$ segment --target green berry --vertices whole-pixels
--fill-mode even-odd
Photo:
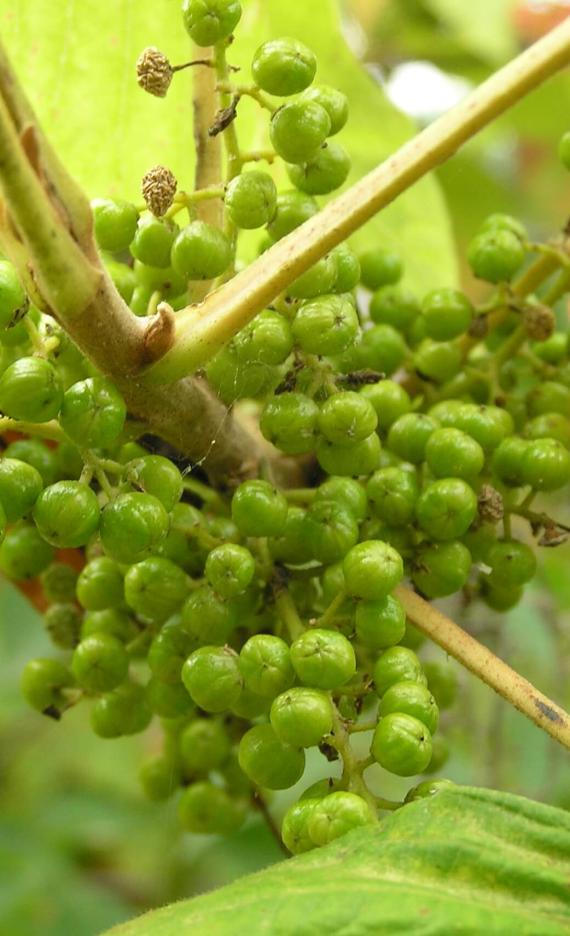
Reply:
[[[349,155],[341,144],[333,141],[318,149],[312,156],[301,162],[294,160],[287,168],[287,173],[292,184],[301,191],[311,195],[323,195],[331,193],[342,186],[347,179],[351,168],[351,161]]]
[[[242,679],[239,667],[237,654],[228,647],[204,646],[193,652],[183,666],[181,676],[184,684],[194,702],[205,711],[216,713],[229,709],[238,698],[242,687]]]
[[[452,541],[423,546],[416,555],[412,576],[413,582],[422,594],[430,598],[445,597],[458,591],[466,584],[471,567],[471,554],[465,545],[458,541]]]
[[[375,664],[373,676],[376,692],[381,699],[390,687],[402,681],[413,681],[425,686],[427,681],[420,662],[414,651],[404,646],[394,646],[384,651]]]
[[[410,328],[419,315],[420,307],[416,296],[404,287],[393,285],[388,285],[378,288],[372,297],[369,310],[372,321],[378,324],[390,326],[403,332]]]
[[[252,62],[252,74],[255,82],[262,90],[277,96],[289,96],[305,90],[312,82],[316,72],[317,63],[314,55],[309,48],[297,40],[288,38],[281,38],[267,41],[257,49]],[[322,106],[326,107],[325,102],[321,102]]]
[[[231,602],[219,596],[208,586],[202,586],[190,594],[182,609],[182,622],[187,633],[202,643],[225,643],[237,623],[236,614]]]
[[[17,581],[34,578],[43,572],[52,562],[54,555],[53,547],[45,541],[34,525],[21,521],[8,530],[0,546],[0,569],[9,578]],[[0,514],[0,529],[4,527],[3,510]]]
[[[376,429],[377,423],[376,411],[370,402],[360,394],[352,391],[346,391],[334,394],[323,404],[319,416],[318,423],[320,431],[329,441],[342,446],[350,446],[365,439]]]
[[[334,258],[336,266],[336,276],[333,291],[340,294],[350,292],[355,289],[358,284],[360,277],[360,264],[358,258],[345,241],[334,249],[331,253]]]
[[[270,222],[275,214],[277,203],[277,192],[275,184],[271,176],[265,172],[255,170],[242,173],[230,181],[226,189],[224,200],[229,217],[236,226],[243,229],[253,229],[261,227]]]
[[[429,537],[438,540],[451,540],[461,536],[467,531],[477,514],[477,498],[472,488],[465,482],[457,478],[446,478],[434,482],[427,487],[420,496],[416,505],[416,515],[419,525]]]
[[[521,475],[524,482],[536,490],[551,491],[561,488],[570,481],[570,453],[560,442],[553,439],[541,439],[529,443],[522,457],[521,466]]]
[[[128,672],[129,659],[126,650],[120,641],[108,634],[94,634],[81,641],[74,651],[71,666],[72,672],[80,686],[90,692],[100,693],[114,689],[124,681]]]
[[[194,834],[219,834],[226,835],[237,831],[244,822],[246,815],[246,801],[236,799],[224,790],[207,781],[199,781],[189,786],[184,792],[179,802],[178,812],[181,823],[186,830]]]
[[[311,451],[315,448],[317,433],[317,421],[319,414],[319,409],[317,405],[310,397],[298,392],[286,392],[270,399],[263,410],[260,421],[260,428],[265,438],[286,454],[292,455],[303,454]]]
[[[0,411],[13,419],[26,421],[43,423],[57,417],[62,403],[63,392],[59,377],[53,365],[43,358],[31,357],[22,357],[6,368],[0,377]]]
[[[239,660],[239,668],[246,688],[260,696],[270,698],[274,698],[289,688],[294,681],[295,675],[291,660],[289,647],[281,638],[268,634],[257,634],[247,640],[240,651]]]
[[[29,301],[24,290],[21,285],[15,267],[8,260],[0,260],[0,329],[11,329],[20,322],[27,312],[29,307]]]
[[[403,576],[403,564],[402,559],[398,552],[386,543],[378,540],[363,541],[352,548],[345,557],[343,565],[346,587],[349,594],[371,601],[381,600],[386,597],[400,582]]]
[[[336,281],[337,269],[333,255],[328,254],[313,265],[287,288],[287,296],[296,299],[311,299],[331,292]]]
[[[177,789],[180,783],[180,772],[175,762],[170,758],[163,755],[157,755],[146,761],[139,770],[139,779],[145,795],[154,802],[160,802],[168,799]]]
[[[415,507],[419,492],[415,472],[396,467],[388,467],[376,470],[369,479],[366,490],[369,499],[377,516],[391,526],[398,527],[408,525],[413,519]]]
[[[382,697],[379,710],[382,717],[399,712],[414,716],[426,726],[432,735],[436,731],[439,720],[439,710],[435,699],[428,688],[415,681],[400,681],[391,686]]]
[[[244,364],[259,363],[271,365],[278,365],[284,363],[291,352],[293,345],[293,339],[289,322],[277,312],[266,310],[257,315],[247,326],[238,333],[234,342],[238,360]]]
[[[387,375],[393,374],[403,363],[408,352],[405,341],[396,329],[389,325],[381,324],[364,331],[359,345],[355,347],[357,367],[365,369],[369,368]]]
[[[75,603],[65,602],[59,602],[50,605],[44,614],[43,623],[52,641],[55,645],[64,649],[73,649],[79,641],[81,626],[81,614]]]
[[[394,712],[382,717],[375,730],[371,748],[371,752],[376,761],[387,770],[399,776],[412,776],[423,772],[429,764],[432,754],[431,734],[424,724],[412,715],[398,712]]]
[[[304,527],[307,546],[311,556],[315,559],[325,564],[336,561],[344,557],[348,550],[358,541],[358,526],[353,514],[334,500],[316,500],[306,513]]]
[[[318,488],[314,501],[315,504],[324,501],[334,501],[343,509],[351,514],[357,522],[364,520],[368,511],[368,502],[365,489],[359,482],[353,479],[344,477],[331,477]]]
[[[512,216],[502,213],[493,213],[486,218],[481,229],[482,231],[505,230],[515,234],[523,243],[527,238],[527,232],[524,224]]]
[[[95,238],[100,249],[118,253],[127,249],[135,236],[139,214],[136,207],[130,203],[122,200],[99,199],[92,202]]]
[[[0,461],[0,503],[4,509],[6,520],[12,523],[29,514],[41,492],[43,487],[43,481],[39,472],[31,465],[17,459],[3,457]]]
[[[193,711],[194,705],[182,683],[167,683],[152,677],[146,687],[146,700],[152,712],[163,718],[177,718],[186,716]]]
[[[149,649],[147,661],[152,674],[162,681],[174,683],[179,681],[183,664],[195,648],[196,642],[193,636],[189,634],[180,621],[175,616],[163,626],[153,640]]]
[[[388,430],[395,421],[410,411],[411,407],[411,400],[405,389],[399,384],[394,381],[388,379],[372,384],[366,384],[359,392],[366,397],[376,410],[379,431]]]
[[[361,253],[359,257],[361,269],[361,281],[363,286],[372,291],[378,290],[379,288],[397,283],[402,278],[403,267],[400,255],[395,251],[388,248],[374,248]]]
[[[414,464],[418,464],[424,461],[427,442],[438,426],[437,422],[432,418],[423,414],[415,413],[408,413],[403,415],[392,424],[388,435],[387,444],[388,448],[401,458]]]
[[[275,240],[279,240],[316,214],[319,207],[313,198],[296,190],[281,192],[277,198],[275,215],[268,225],[267,229],[270,236]]]
[[[369,807],[363,798],[353,792],[337,791],[331,793],[316,803],[311,811],[307,821],[308,832],[314,843],[320,846],[328,844],[355,828],[372,823],[374,818]]]
[[[140,220],[133,240],[130,246],[130,250],[134,258],[144,264],[157,268],[169,268],[171,263],[171,251],[178,229],[174,223],[150,216]]]
[[[255,561],[250,551],[245,547],[231,543],[225,543],[215,548],[209,553],[206,563],[205,570],[206,578],[214,590],[223,597],[230,598],[243,593],[252,582],[255,572]]]
[[[183,0],[182,11],[184,25],[191,38],[199,46],[206,47],[214,45],[230,36],[241,18],[242,9],[239,0]]]
[[[307,542],[305,524],[306,510],[293,506],[288,509],[286,524],[279,537],[272,537],[268,543],[270,553],[273,559],[279,562],[295,565],[301,565],[312,558],[311,550]]]
[[[436,383],[446,383],[459,373],[462,364],[461,351],[457,344],[450,342],[435,342],[428,338],[422,341],[415,350],[413,361],[414,366],[420,377]]]
[[[138,491],[151,495],[159,500],[168,512],[172,510],[181,498],[183,490],[182,478],[179,470],[169,459],[158,455],[146,455],[125,464],[123,475],[125,482]]]
[[[89,611],[97,611],[109,608],[117,608],[122,604],[124,596],[123,591],[123,574],[119,565],[113,559],[104,556],[95,558],[86,564],[78,577],[76,589],[77,597],[82,606]]]
[[[492,283],[508,282],[520,268],[525,258],[525,247],[517,235],[508,230],[499,228],[493,228],[480,234],[471,242],[468,252],[469,263],[476,277]]]
[[[171,253],[171,262],[176,273],[188,280],[210,280],[224,273],[231,261],[232,250],[230,242],[224,233],[215,226],[199,220],[195,220],[179,232],[174,242]]]
[[[66,434],[75,442],[83,448],[105,448],[112,444],[120,434],[123,428],[126,416],[126,406],[122,397],[111,382],[101,377],[85,379],[72,385],[64,394],[59,420]]]
[[[437,341],[448,341],[466,332],[471,324],[474,314],[473,306],[464,294],[454,289],[447,288],[432,291],[425,296],[422,303],[422,312],[427,336]]]
[[[33,517],[40,534],[48,543],[60,548],[73,548],[85,545],[96,531],[99,525],[100,511],[98,500],[94,492],[81,481],[61,481],[44,489],[37,500],[33,512]]]
[[[332,475],[357,477],[369,474],[378,467],[381,447],[379,438],[376,433],[371,433],[367,438],[350,446],[335,444],[324,438],[320,439],[317,445],[317,458],[320,465],[328,474]]]
[[[72,675],[65,665],[59,661],[45,658],[31,659],[24,668],[21,679],[21,691],[27,703],[37,711],[49,713],[59,713],[65,706],[65,689],[72,687],[74,683]]]
[[[123,610],[109,609],[88,612],[84,617],[81,628],[81,637],[85,638],[94,634],[108,634],[116,638],[125,644],[131,641],[139,632],[136,624]]]
[[[444,427],[435,430],[428,440],[425,451],[425,457],[430,469],[436,478],[458,478],[466,480],[472,480],[480,474],[483,468],[485,460],[485,454],[481,446],[473,438],[463,431],[449,427]]]
[[[388,594],[385,598],[373,601],[360,601],[357,606],[355,619],[356,633],[359,640],[366,646],[375,651],[383,650],[398,644],[405,634],[406,622],[406,614],[399,600]]]
[[[493,470],[498,478],[505,484],[516,487],[523,484],[522,467],[523,457],[529,445],[527,441],[516,436],[510,436],[502,440],[493,453],[492,465]]]
[[[319,800],[315,798],[306,798],[292,804],[286,812],[282,822],[281,833],[283,842],[288,850],[294,855],[301,854],[316,847],[308,832],[308,819]]]
[[[331,700],[327,694],[316,689],[301,687],[294,687],[276,697],[271,705],[270,716],[271,725],[280,741],[293,746],[307,748],[319,744],[324,736],[332,731],[333,713]]]
[[[320,104],[328,112],[331,122],[331,128],[330,135],[335,135],[343,128],[346,123],[348,118],[349,106],[348,99],[344,93],[334,88],[327,85],[318,85],[308,89],[302,94],[302,99],[307,100],[314,101]]]
[[[305,163],[315,156],[317,151],[330,133],[331,123],[328,112],[317,102],[298,100],[286,104],[275,112],[272,118],[270,126],[270,137],[273,148],[287,163]]]
[[[124,582],[124,592],[127,605],[140,617],[147,620],[161,623],[177,611],[185,601],[188,593],[188,580],[186,574],[174,563],[167,559],[156,556],[151,556],[131,566],[126,574]]]
[[[127,735],[137,734],[145,730],[152,717],[152,713],[146,701],[145,690],[137,684],[126,682],[97,699],[91,711],[91,726],[95,734],[103,738],[115,738]]]
[[[137,562],[150,553],[156,550],[167,534],[168,528],[168,514],[160,501],[151,495],[140,493],[129,493],[120,495],[108,504],[102,512],[100,534],[105,553],[118,562],[127,564]]]
[[[457,695],[458,681],[454,667],[449,663],[445,663],[434,660],[429,660],[424,663],[423,668],[428,681],[428,687],[435,699],[437,704],[440,709],[448,709],[454,702]]]
[[[287,502],[284,496],[264,480],[252,480],[242,483],[236,491],[232,499],[232,518],[240,531],[245,536],[275,536],[281,533],[285,525],[287,514]]]
[[[492,572],[490,578],[492,584],[501,588],[524,585],[532,579],[536,573],[537,563],[534,550],[525,543],[514,540],[502,540],[494,543],[488,552],[487,563],[491,568]]]
[[[69,565],[63,562],[54,562],[43,571],[40,576],[40,580],[45,597],[51,602],[70,602],[74,600],[76,592],[76,585],[78,577],[76,570]]]
[[[270,724],[262,724],[249,729],[241,739],[238,752],[239,764],[244,773],[257,785],[270,789],[286,789],[294,785],[302,776],[305,765],[305,755],[303,750],[281,742]]]
[[[189,775],[219,769],[229,757],[231,748],[229,736],[222,723],[216,719],[210,718],[196,718],[183,731],[180,736],[180,754],[183,766]]]
[[[300,681],[306,685],[322,689],[335,689],[345,684],[356,673],[356,664],[354,650],[350,642],[340,633],[318,628],[314,628],[305,632],[292,643],[290,653],[293,667]]]

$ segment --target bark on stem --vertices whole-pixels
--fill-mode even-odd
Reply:
[[[570,18],[496,73],[453,109],[429,126],[382,164],[329,204],[313,218],[265,252],[261,257],[206,299],[199,308],[189,308],[178,314],[175,343],[169,352],[146,372],[144,379],[149,384],[166,382],[201,367],[234,335],[302,273],[423,176],[454,154],[460,146],[540,83],[570,62]]]
[[[406,586],[399,586],[394,592],[402,603],[408,617],[416,627],[533,722],[561,744],[570,750],[570,716],[561,708],[449,618]]]

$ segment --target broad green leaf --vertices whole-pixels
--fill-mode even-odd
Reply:
[[[457,0],[424,0],[425,6],[440,20],[445,32],[451,35],[468,52],[483,61],[497,67],[517,53],[511,16],[514,5],[513,0],[477,0],[477,2],[457,2]]]
[[[163,0],[157,7],[155,0],[114,0],[111,5],[94,0],[59,0],[3,0],[0,12],[0,32],[44,126],[67,165],[91,196],[112,194],[139,200],[140,179],[147,169],[158,163],[170,166],[184,189],[192,185],[191,69],[177,75],[165,101],[145,95],[135,82],[134,64],[142,48],[156,44],[175,63],[187,62],[192,50],[181,23],[180,0]],[[244,15],[228,58],[243,68],[235,80],[249,82],[249,61],[260,42],[280,34],[301,38],[315,50],[319,64],[317,80],[337,85],[349,95],[352,117],[340,138],[354,159],[351,181],[362,176],[414,134],[412,124],[388,102],[379,84],[363,69],[342,38],[338,0],[314,0],[310,3],[275,0],[244,0]],[[453,285],[457,273],[448,216],[437,182],[434,178],[421,181],[356,236],[355,245],[380,243],[398,248],[407,262],[407,281],[415,289],[426,290],[436,285]],[[267,114],[245,100],[241,105],[237,125],[244,148],[267,144]]]
[[[203,933],[212,936],[233,936],[238,933],[269,933],[273,936],[321,936],[325,933],[358,936],[391,933],[478,936],[485,932],[507,936],[562,936],[570,930],[570,817],[566,812],[503,793],[472,788],[457,788],[413,803],[389,817],[377,828],[358,829],[329,846],[245,878],[209,894],[156,911],[111,931],[112,936],[179,936],[183,933]]]

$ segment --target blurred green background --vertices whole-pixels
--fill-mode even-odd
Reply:
[[[0,585],[0,936],[92,936],[144,909],[223,884],[241,874],[280,859],[281,854],[263,823],[255,819],[231,839],[193,838],[179,833],[173,804],[159,805],[145,803],[137,781],[138,763],[159,741],[150,731],[141,739],[102,742],[90,735],[83,711],[70,711],[59,724],[27,711],[19,695],[19,674],[26,659],[49,651],[40,620],[11,585]],[[425,125],[496,68],[570,12],[569,4],[500,0],[346,0],[341,9],[345,38],[388,98],[418,126]],[[390,221],[381,229],[386,239],[406,245],[409,227],[418,241],[432,235],[441,253],[443,243],[455,245],[431,273],[448,285],[454,276],[455,252],[464,286],[473,294],[479,289],[462,264],[464,246],[490,211],[513,212],[527,224],[533,238],[545,237],[562,228],[570,213],[570,185],[556,158],[556,144],[570,110],[570,75],[555,78],[485,132],[437,172],[440,191],[432,183],[409,209],[409,224]],[[565,751],[458,668],[461,690],[455,707],[443,715],[443,727],[453,753],[442,774],[458,782],[495,786],[570,809],[570,769]],[[452,601],[449,611],[484,642],[565,707],[570,707],[570,546],[541,551],[539,575],[521,607],[501,618],[479,604],[465,610]],[[393,111],[385,122],[370,119],[362,163],[383,157],[408,125]],[[7,0],[0,26],[15,43],[25,30],[28,56],[36,56],[32,25],[21,12],[30,4]],[[400,795],[409,785],[378,771],[377,786],[387,797]],[[328,773],[326,761],[316,754],[301,787]],[[415,279],[429,279],[434,254],[427,251],[413,268]],[[330,0],[311,0],[312,22],[330,14]],[[294,793],[274,797],[272,807],[278,817]],[[568,504],[556,504],[556,518],[570,524]],[[439,651],[424,644],[424,656],[440,657]],[[62,3],[71,22],[74,3]],[[179,5],[165,0],[169,15]],[[74,43],[71,31],[63,44]]]

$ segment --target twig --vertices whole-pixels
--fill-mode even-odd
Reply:
[[[492,688],[507,701],[566,748],[570,749],[570,716],[561,708],[449,618],[407,587],[399,586],[394,592],[404,606],[407,615],[414,625],[480,679]]]

